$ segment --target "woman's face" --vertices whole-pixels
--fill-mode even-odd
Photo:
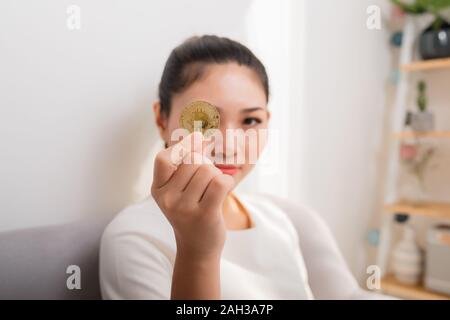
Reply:
[[[220,114],[220,129],[223,139],[223,147],[212,149],[210,153],[215,164],[223,173],[231,175],[234,179],[236,185],[249,173],[254,166],[257,159],[265,146],[266,140],[265,136],[268,126],[270,115],[267,109],[266,96],[262,85],[256,73],[248,67],[239,65],[235,63],[213,64],[207,66],[202,76],[181,93],[174,96],[169,117],[164,117],[160,112],[160,107],[158,101],[154,106],[157,124],[163,139],[169,146],[179,142],[170,140],[173,131],[179,128],[179,121],[180,115],[185,106],[194,101],[201,100],[206,101],[216,106]],[[238,129],[248,133],[248,137],[252,136],[250,132],[260,133],[250,139],[233,139],[235,143],[228,143],[231,138],[227,138],[227,134],[234,133]]]

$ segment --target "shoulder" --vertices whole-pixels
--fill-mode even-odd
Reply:
[[[260,216],[271,223],[288,230],[292,233],[298,241],[298,234],[305,231],[305,228],[310,228],[310,227],[322,229],[327,227],[325,222],[319,214],[309,207],[303,204],[300,204],[289,199],[271,194],[263,193],[237,193],[240,199],[252,208],[256,208]]]
[[[280,209],[288,216],[293,211],[300,215],[306,215],[315,214],[312,209],[305,205],[293,201],[287,198],[271,194],[265,193],[254,193],[250,194],[244,194],[245,197],[249,197],[253,199],[253,201],[257,202],[261,202],[267,204],[267,203]]]
[[[270,194],[264,193],[238,193],[238,197],[244,202],[252,207],[257,208],[261,211],[263,211],[267,218],[269,218],[273,220],[290,221],[292,216],[304,216],[317,215],[314,211],[308,207],[304,205],[296,203],[286,198]]]
[[[326,224],[323,218],[314,210],[308,206],[304,204],[298,203],[286,198],[270,194],[262,193],[251,195],[254,202],[261,202],[270,203],[270,205],[275,207],[279,209],[287,218],[297,226],[298,225],[304,223],[309,223],[322,225]]]
[[[282,233],[290,235],[292,240],[298,243],[298,236],[294,226],[291,221],[289,211],[285,206],[287,200],[271,195],[263,193],[238,193],[237,196],[244,205],[253,215],[255,219],[263,223],[273,229],[277,229]]]

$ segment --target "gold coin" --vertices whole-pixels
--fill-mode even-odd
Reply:
[[[179,122],[180,127],[187,129],[189,132],[200,131],[206,136],[211,135],[214,131],[209,129],[218,129],[220,125],[220,116],[218,111],[216,107],[209,103],[204,101],[194,101],[186,106],[183,110],[180,117]]]

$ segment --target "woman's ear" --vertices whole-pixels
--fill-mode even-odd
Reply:
[[[160,101],[156,101],[153,105],[153,110],[155,117],[156,124],[158,128],[161,137],[165,142],[165,138],[167,131],[167,119],[164,115],[161,109],[161,106]]]

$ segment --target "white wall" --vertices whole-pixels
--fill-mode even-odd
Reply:
[[[366,26],[367,15],[366,10],[369,5],[378,5],[385,10],[387,1],[351,0],[321,0],[319,1],[307,1],[304,7],[305,27],[303,78],[303,99],[298,100],[294,122],[301,121],[297,131],[301,147],[299,166],[294,171],[294,178],[290,180],[292,197],[299,193],[298,201],[309,205],[323,215],[330,226],[353,272],[360,277],[365,273],[365,236],[369,221],[377,211],[378,205],[376,201],[378,189],[379,169],[377,161],[382,145],[381,137],[383,128],[385,83],[388,73],[389,60],[388,49],[389,33],[385,28],[381,30],[369,30]],[[293,155],[299,155],[294,151]]]
[[[227,1],[166,1],[54,0],[27,1],[23,0],[2,0],[0,4],[0,143],[1,147],[0,186],[0,231],[11,229],[64,222],[91,215],[111,215],[133,200],[134,186],[151,147],[158,138],[153,122],[151,105],[156,96],[156,89],[165,59],[174,46],[192,34],[217,33],[241,40],[245,38],[245,19],[250,1],[235,0]],[[66,26],[66,9],[71,3],[81,7],[81,31],[69,30]]]

